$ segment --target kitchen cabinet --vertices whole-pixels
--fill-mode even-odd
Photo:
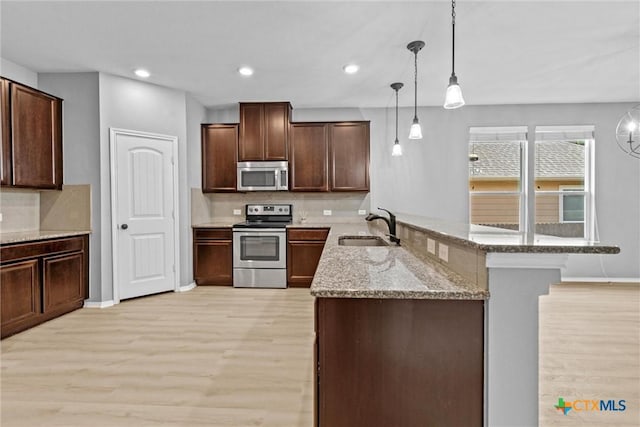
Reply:
[[[290,152],[290,191],[369,191],[369,122],[337,122],[323,123],[319,122],[291,123]]]
[[[236,192],[236,187],[237,168],[238,154],[238,124],[201,124],[201,131],[202,175],[202,192]]]
[[[291,105],[287,102],[277,102],[273,103],[240,103],[240,122],[238,152],[238,161],[254,161],[287,160],[288,151],[289,123],[291,112]]]
[[[194,278],[198,285],[226,285],[231,286],[233,283],[233,253],[232,230],[230,227],[222,227],[218,228],[194,228],[193,232],[194,250],[193,248]]]
[[[287,282],[289,287],[310,287],[321,256],[329,232],[329,228],[289,228],[287,231]]]
[[[2,184],[17,187],[45,189],[61,189],[63,177],[62,162],[62,99],[3,78],[2,85],[2,162]]]
[[[0,79],[0,116],[1,124],[0,128],[1,136],[0,165],[0,185],[5,186],[10,185],[11,181],[11,145],[10,122],[9,82],[7,79]]]
[[[316,343],[314,357],[317,363],[314,377],[316,396],[315,425],[321,427],[344,426],[356,427],[383,426],[483,426],[483,360],[484,300],[430,300],[355,298],[315,298],[315,317]]]
[[[327,133],[327,127],[325,123],[291,123],[290,151],[289,155],[290,191],[329,191],[328,162],[329,151]]]
[[[369,122],[337,122],[328,124],[330,177],[330,191],[369,191],[369,148],[370,144],[369,129]]]
[[[24,330],[81,307],[88,296],[88,235],[4,245],[0,248],[0,280],[1,334],[2,338]]]

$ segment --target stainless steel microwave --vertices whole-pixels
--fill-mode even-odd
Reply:
[[[237,167],[237,191],[288,191],[288,162],[284,161],[255,161],[253,162],[238,162]]]

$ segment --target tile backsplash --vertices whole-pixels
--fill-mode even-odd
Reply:
[[[40,193],[34,190],[8,189],[3,188],[0,192],[0,211],[2,214],[2,220],[0,223],[0,232],[4,233],[11,232],[30,231],[39,229],[40,215]]]
[[[343,193],[336,193],[263,192],[239,193],[211,193],[203,194],[200,188],[192,188],[191,200],[192,214],[192,224],[204,223],[214,219],[233,219],[239,221],[244,218],[244,208],[246,204],[257,203],[289,203],[293,205],[294,222],[299,222],[303,217],[310,222],[317,221],[329,222],[360,221],[365,217],[357,212],[362,209],[368,213],[370,209],[370,200],[369,193],[359,193],[355,192]],[[241,209],[241,217],[233,215],[234,209]],[[331,216],[324,216],[324,210],[331,210]]]
[[[57,230],[61,231],[74,230],[91,230],[91,189],[90,185],[64,185],[62,191],[45,191],[40,194],[40,230]]]

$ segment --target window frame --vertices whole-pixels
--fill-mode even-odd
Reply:
[[[584,189],[584,185],[558,185],[559,207],[559,223],[563,224],[566,223],[580,223],[585,224],[586,220],[587,205],[586,200],[586,192]],[[574,196],[577,195],[583,195],[583,219],[579,221],[565,220],[564,217],[564,197],[570,195]],[[571,194],[564,194],[569,193]]]

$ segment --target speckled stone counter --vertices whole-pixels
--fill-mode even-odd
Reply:
[[[33,241],[43,240],[57,238],[76,236],[88,234],[91,234],[91,231],[85,230],[63,231],[41,230],[33,230],[31,231],[0,233],[0,245]]]
[[[235,219],[237,220],[229,219],[220,219],[218,220],[213,220],[205,223],[193,224],[191,228],[212,228],[231,227],[236,224],[242,221],[242,219]]]
[[[330,227],[330,232],[311,286],[311,294],[317,297],[340,298],[373,298],[478,300],[488,298],[488,292],[441,266],[423,262],[402,247],[393,245],[377,247],[340,246],[337,241],[341,235],[381,235],[362,219],[362,223],[334,224],[308,222],[303,224],[295,224],[289,227],[303,227],[307,228]]]
[[[398,214],[397,219],[398,224],[413,229],[433,234],[437,237],[461,244],[465,246],[489,253],[563,253],[596,254],[616,254],[620,252],[619,247],[577,238],[569,238],[519,232],[519,231],[470,224],[456,223],[414,215]]]

